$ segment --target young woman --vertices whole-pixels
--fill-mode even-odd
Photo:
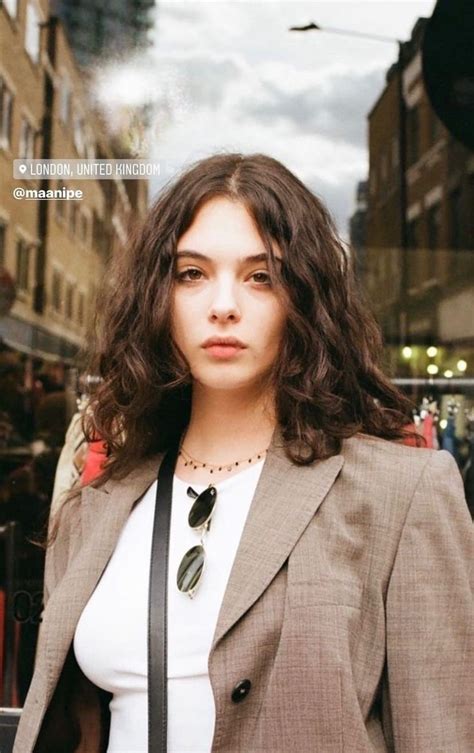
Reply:
[[[320,200],[279,162],[264,155],[223,154],[198,162],[160,195],[126,253],[115,262],[103,294],[91,368],[103,378],[84,417],[87,438],[104,440],[109,455],[99,478],[71,493],[50,525],[45,574],[44,609],[34,672],[13,753],[139,753],[147,752],[147,598],[157,474],[166,449],[176,440],[180,447],[173,478],[168,577],[168,750],[172,753],[342,753],[466,753],[472,749],[472,596],[469,578],[473,531],[457,466],[448,452],[405,445],[411,405],[380,369],[381,335],[355,283],[349,256]],[[216,494],[211,527],[191,527],[188,516],[196,498],[210,487]]]

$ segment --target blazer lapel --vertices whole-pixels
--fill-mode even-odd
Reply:
[[[310,466],[297,466],[288,459],[280,445],[281,435],[277,426],[263,466],[236,554],[221,606],[212,644],[211,651],[228,631],[252,605],[267,587],[284,563],[335,481],[344,463],[344,458],[341,453]]]
[[[122,480],[110,480],[102,487],[97,489],[89,486],[84,487],[81,494],[81,525],[83,542],[87,542],[91,533],[97,525],[98,516],[109,515],[113,511],[114,515],[120,510],[119,514],[125,514],[125,521],[134,504],[145,492],[150,485],[156,480],[163,453],[159,453],[141,462],[139,467]]]

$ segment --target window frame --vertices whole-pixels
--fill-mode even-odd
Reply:
[[[36,130],[26,115],[22,114],[21,119],[18,151],[19,159],[25,160],[34,159],[35,157],[35,142]]]
[[[61,77],[61,85],[59,101],[59,118],[63,124],[68,125],[71,119],[72,107],[72,89],[70,80],[67,72],[64,72]]]
[[[6,254],[7,242],[8,222],[4,218],[0,216],[0,268],[5,268]]]
[[[63,276],[61,270],[57,267],[53,267],[51,279],[51,305],[53,309],[56,313],[61,314],[62,312],[62,298]]]
[[[18,236],[16,240],[15,250],[16,252],[16,272],[15,277],[18,290],[26,293],[30,293],[30,253],[31,245],[23,236]]]
[[[24,47],[29,57],[34,64],[38,65],[40,61],[41,51],[41,26],[42,18],[38,7],[34,0],[29,0],[27,3],[25,17]]]
[[[11,144],[12,130],[14,95],[4,78],[0,75],[0,146],[5,149],[10,148]],[[6,101],[8,105],[4,105]]]
[[[18,7],[19,5],[18,0],[4,0],[3,2],[3,6],[5,9],[8,15],[13,19],[17,19],[18,15]],[[9,6],[10,4],[14,5],[14,9],[10,8]]]

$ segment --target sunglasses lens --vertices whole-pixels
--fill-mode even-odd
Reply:
[[[177,576],[177,584],[180,591],[185,593],[195,589],[201,577],[203,569],[205,557],[204,549],[202,545],[197,545],[188,550],[184,556],[180,564]]]
[[[194,529],[203,526],[209,518],[215,505],[217,492],[215,487],[211,486],[203,491],[196,499],[190,510],[188,518],[189,525]]]

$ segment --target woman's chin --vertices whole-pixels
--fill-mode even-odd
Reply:
[[[225,373],[225,369],[215,369],[219,373],[208,374],[198,373],[193,376],[194,381],[198,383],[201,389],[221,391],[231,391],[235,390],[248,389],[255,383],[256,377],[247,376]]]

